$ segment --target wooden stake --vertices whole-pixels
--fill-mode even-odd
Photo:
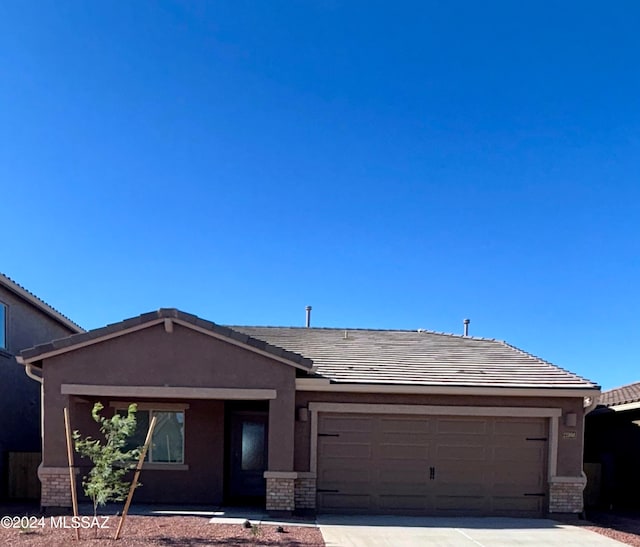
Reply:
[[[118,541],[120,533],[125,521],[132,498],[136,487],[146,454],[152,438],[153,431],[155,427],[157,419],[157,416],[154,415],[151,421],[149,428],[142,451],[141,452],[134,476],[124,508],[122,516],[115,534],[114,539]]]
[[[78,508],[76,488],[76,482],[74,464],[74,460],[72,442],[72,436],[68,408],[64,407],[64,417],[66,437],[67,451],[70,479],[70,483],[72,503],[74,517],[78,517]],[[80,541],[80,532],[79,528],[75,528],[76,539]]]

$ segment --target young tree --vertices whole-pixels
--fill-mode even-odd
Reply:
[[[112,418],[105,418],[99,414],[105,407],[98,401],[92,409],[92,416],[95,421],[100,424],[100,430],[104,436],[104,442],[87,437],[83,438],[77,430],[72,433],[76,451],[91,460],[93,466],[88,475],[83,477],[83,489],[85,493],[93,502],[94,516],[96,516],[98,506],[103,506],[109,501],[121,501],[126,498],[129,488],[129,482],[123,478],[128,471],[135,468],[140,452],[140,447],[130,450],[125,449],[127,440],[134,432],[136,427],[136,419],[135,414],[138,407],[134,404],[129,405],[126,416],[116,413]]]

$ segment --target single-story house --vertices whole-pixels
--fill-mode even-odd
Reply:
[[[41,443],[40,432],[40,392],[38,384],[25,376],[24,369],[16,361],[16,356],[22,350],[48,341],[85,331],[75,323],[12,279],[0,272],[0,500],[39,498],[39,485],[36,474],[36,468],[40,458]]]
[[[640,490],[640,381],[602,392],[596,409],[589,414],[586,420],[585,437],[585,469],[589,477],[589,490],[588,503],[594,507],[636,510],[640,509],[640,500],[637,495]]]
[[[540,516],[549,513],[582,511],[585,480],[582,467],[584,414],[600,393],[598,385],[501,341],[423,331],[317,328],[222,326],[174,309],[163,309],[23,351],[20,360],[31,376],[38,376],[43,384],[43,459],[40,471],[43,507],[71,506],[63,418],[63,407],[70,408],[72,427],[84,433],[96,432],[89,411],[98,400],[113,412],[137,402],[141,439],[151,415],[159,419],[135,501],[214,504],[261,503],[271,512],[303,511],[421,515],[489,515]]]

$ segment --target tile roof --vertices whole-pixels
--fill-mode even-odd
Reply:
[[[600,405],[608,407],[631,403],[640,402],[640,382],[633,383],[623,386],[602,392],[597,403]]]
[[[390,384],[480,386],[492,387],[599,388],[594,383],[501,341],[424,331],[377,330],[289,327],[256,327],[232,326],[233,329],[303,355],[313,360],[317,374],[336,382]]]
[[[339,383],[382,384],[441,386],[514,387],[600,389],[594,383],[501,341],[424,331],[283,327],[223,326],[174,309],[162,309],[22,351],[21,358],[32,362],[42,355],[59,350],[72,350],[76,345],[90,342],[162,318],[174,318],[291,361],[311,371],[312,363],[315,375]]]
[[[164,308],[156,311],[147,313],[96,329],[84,332],[26,349],[21,352],[21,359],[32,360],[37,357],[57,350],[70,349],[80,344],[85,345],[93,340],[98,340],[105,336],[115,334],[160,319],[176,319],[227,338],[235,340],[239,342],[310,369],[312,365],[311,360],[289,350],[274,346],[267,342],[214,323],[175,309]]]
[[[67,317],[19,284],[9,277],[0,272],[0,284],[30,303],[44,313],[48,315],[74,332],[84,332],[84,329]]]

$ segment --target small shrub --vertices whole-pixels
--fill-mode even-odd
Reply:
[[[100,426],[100,430],[104,436],[104,442],[87,437],[83,439],[78,431],[73,432],[75,450],[83,456],[91,460],[93,466],[88,474],[83,479],[82,485],[85,493],[92,501],[95,517],[98,506],[103,506],[109,501],[123,501],[126,497],[131,484],[123,478],[128,471],[134,469],[140,454],[140,448],[125,450],[127,440],[135,431],[137,405],[130,404],[126,415],[115,414],[112,418],[104,418],[100,413],[104,407],[101,403],[97,401],[92,410],[92,417]]]

